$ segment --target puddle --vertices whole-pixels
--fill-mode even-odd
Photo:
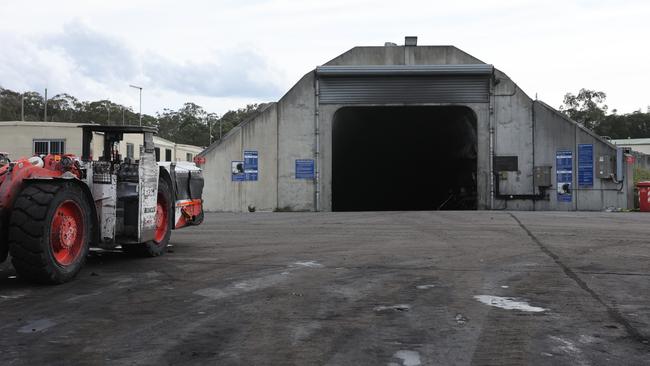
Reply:
[[[544,308],[532,306],[528,304],[528,302],[509,297],[503,297],[487,295],[478,295],[474,297],[475,299],[487,305],[488,305],[508,310],[516,310],[528,312],[543,312],[549,310]]]
[[[10,300],[17,299],[21,298],[25,296],[25,294],[15,294],[11,295],[0,295],[0,300]]]
[[[195,291],[194,294],[216,300],[233,296],[243,293],[264,289],[277,285],[287,280],[287,275],[279,274],[270,275],[251,279],[234,283],[224,287],[218,287],[206,288]]]
[[[65,300],[66,303],[70,303],[75,302],[79,300],[84,299],[90,297],[96,296],[102,294],[102,292],[100,291],[96,291],[91,293],[86,294],[82,294],[73,296]]]
[[[306,267],[311,268],[319,268],[324,266],[316,261],[300,261],[298,262],[294,262],[293,265],[294,266]]]
[[[393,355],[393,358],[401,359],[401,366],[421,366],[421,361],[420,356],[418,352],[410,350],[400,350]],[[396,363],[391,363],[394,364]]]
[[[396,304],[398,305],[382,306],[376,306],[373,310],[376,312],[397,311],[409,311],[410,309],[410,305],[404,304]]]
[[[420,290],[425,290],[430,289],[436,287],[435,285],[431,284],[428,284],[424,285],[419,285],[415,287]]]
[[[41,319],[33,321],[18,329],[18,333],[27,333],[40,332],[45,330],[55,325],[57,325],[49,319]]]
[[[556,347],[552,347],[554,352],[567,354],[575,359],[572,360],[574,365],[585,366],[589,365],[589,362],[585,358],[581,350],[577,347],[575,343],[568,339],[562,337],[556,336],[549,336],[550,339],[556,343]]]

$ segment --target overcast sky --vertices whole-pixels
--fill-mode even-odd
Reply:
[[[343,0],[310,1],[286,0],[211,0],[11,1],[0,2],[0,86],[19,91],[48,89],[48,95],[66,92],[84,100],[109,99],[137,109],[139,93],[128,84],[143,85],[143,112],[152,113],[167,108],[177,108],[187,101],[197,102],[209,111],[220,113],[252,103],[278,100],[304,73],[357,45],[377,46],[389,41],[402,44],[404,35],[419,35],[419,45],[454,45],[505,72],[528,93],[558,108],[566,92],[576,92],[582,87],[606,91],[610,109],[618,108],[619,113],[643,109],[650,105],[650,2],[639,0],[530,1],[526,0],[425,1]]]

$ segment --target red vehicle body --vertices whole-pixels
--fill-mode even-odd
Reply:
[[[155,129],[145,127],[84,125],[83,154],[81,158],[74,155],[50,155],[43,157],[23,158],[0,167],[0,264],[11,254],[13,264],[20,276],[37,282],[62,283],[72,279],[80,269],[90,246],[108,249],[121,248],[126,251],[151,256],[163,255],[173,229],[200,224],[203,219],[202,199],[203,179],[200,169],[193,166],[178,167],[174,164],[162,165],[155,161],[152,135]],[[142,134],[144,138],[139,160],[124,159],[117,153],[117,145],[125,133]],[[90,145],[95,132],[101,132],[104,137],[104,155],[95,161],[90,155]]]

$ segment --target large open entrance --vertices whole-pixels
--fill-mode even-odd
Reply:
[[[459,106],[423,106],[419,107],[344,107],[334,115],[332,142],[333,155],[332,166],[332,211],[409,210],[469,210],[477,208],[477,150],[476,115],[470,108]]]

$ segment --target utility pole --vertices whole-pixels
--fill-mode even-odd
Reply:
[[[125,124],[125,111],[123,105],[122,107],[122,122],[124,126]]]
[[[139,113],[139,125],[142,126],[142,87],[133,85],[130,85],[130,87],[137,89],[139,89],[140,104]]]
[[[110,125],[110,106],[109,102],[106,102],[105,107],[106,105],[107,111],[107,124]]]
[[[220,118],[219,123],[219,140],[221,140],[222,136],[222,122]]]
[[[47,88],[45,88],[44,101],[44,121],[47,122]]]
[[[24,123],[25,120],[24,111],[24,101],[25,99],[24,92],[21,96],[21,119]]]

